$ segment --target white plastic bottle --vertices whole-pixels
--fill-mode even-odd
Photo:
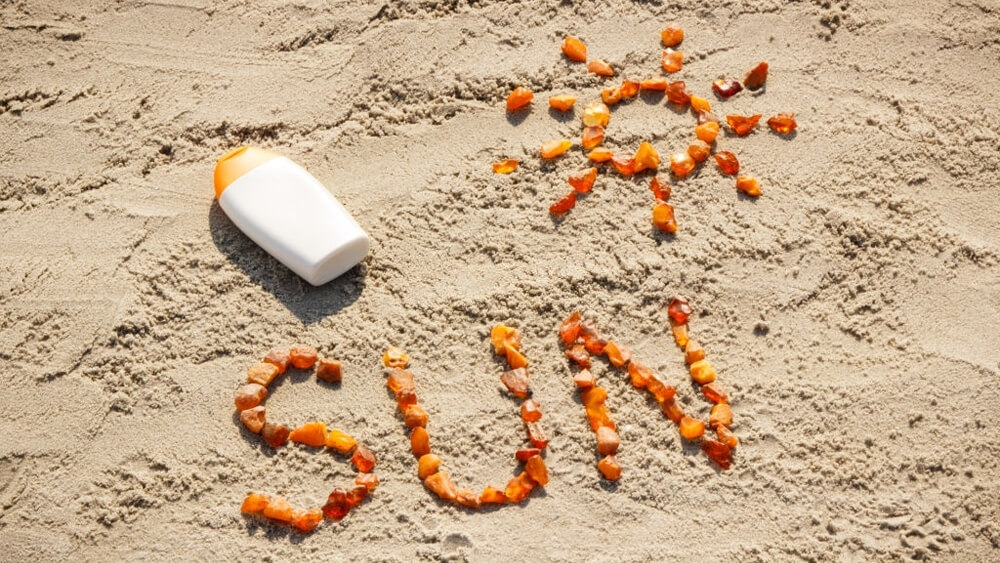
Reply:
[[[313,285],[319,286],[339,276],[361,261],[368,254],[369,237],[346,209],[313,176],[287,158],[263,149],[244,146],[228,152],[217,163],[214,175],[215,193],[221,207],[236,226],[279,261]]]

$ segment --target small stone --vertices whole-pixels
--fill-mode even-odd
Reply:
[[[522,403],[521,408],[521,415],[523,420],[527,422],[534,422],[540,420],[542,417],[542,412],[538,403],[530,398]]]
[[[735,448],[739,445],[739,440],[729,428],[725,426],[718,426],[716,429],[718,440],[724,444],[731,448]]]
[[[687,299],[679,295],[675,295],[671,299],[668,305],[668,314],[673,321],[678,324],[686,324],[689,317],[693,311]]]
[[[608,396],[607,392],[604,388],[595,386],[593,388],[582,390],[580,394],[581,402],[588,408],[594,408],[604,404]]]
[[[696,96],[692,95],[690,102],[692,109],[696,114],[703,112],[711,112],[711,106],[709,100]]]
[[[666,90],[666,96],[669,102],[681,106],[685,106],[690,102],[691,94],[687,89],[684,81],[670,82]]]
[[[338,521],[344,517],[349,513],[351,506],[347,498],[347,493],[343,488],[337,487],[329,495],[327,501],[321,509],[325,516],[333,520]]]
[[[664,46],[671,47],[679,45],[684,40],[684,31],[677,23],[669,23],[661,32],[661,40]]]
[[[759,197],[762,193],[758,180],[750,176],[742,175],[737,177],[736,187],[738,191],[744,192],[747,195],[753,197]]]
[[[634,175],[636,171],[636,163],[634,158],[623,155],[617,155],[611,158],[612,167],[621,175],[627,177]]]
[[[583,369],[575,375],[573,379],[574,383],[578,388],[585,389],[593,387],[596,383],[596,377],[587,369]]]
[[[394,346],[390,346],[383,355],[383,363],[386,368],[395,368],[404,369],[408,366],[410,359],[408,355],[401,349]]]
[[[657,201],[667,202],[669,200],[672,190],[665,178],[660,175],[656,175],[651,179],[650,188],[654,196]]]
[[[703,347],[695,339],[689,339],[689,340],[685,348],[685,361],[689,364],[705,359],[706,353]]]
[[[358,444],[352,456],[352,462],[358,471],[364,473],[370,473],[374,468],[376,463],[376,459],[373,453],[368,448],[361,444]]]
[[[329,359],[322,359],[318,361],[316,369],[316,375],[318,379],[331,383],[337,383],[342,381],[342,366],[340,361]]]
[[[692,363],[689,367],[691,378],[700,385],[711,383],[716,379],[716,373],[714,368],[708,360],[703,359]]]
[[[456,499],[457,495],[457,490],[448,473],[442,471],[438,471],[424,479],[425,486],[443,500],[452,501]]]
[[[683,438],[690,441],[694,441],[700,438],[705,433],[705,425],[703,421],[688,416],[684,416],[679,423],[679,432]]]
[[[331,429],[325,440],[325,446],[342,454],[350,454],[357,445],[356,439],[349,435],[337,429]]]
[[[278,375],[284,374],[290,361],[290,359],[288,350],[280,349],[273,349],[264,357],[263,362],[271,364],[278,368]]]
[[[499,379],[506,387],[509,392],[516,397],[523,399],[528,397],[531,393],[528,378],[528,371],[523,367],[504,372]]]
[[[420,457],[418,461],[418,475],[420,479],[424,479],[437,472],[441,464],[441,458],[435,454],[429,453]]]
[[[270,501],[270,498],[266,495],[254,493],[250,493],[245,498],[241,506],[241,513],[246,514],[259,514],[266,508]]]
[[[711,460],[717,464],[724,470],[730,469],[732,459],[732,455],[730,447],[718,441],[707,439],[702,441],[701,445],[702,449]]]
[[[661,65],[664,71],[668,73],[672,73],[680,71],[683,66],[683,54],[670,48],[669,48],[662,52]]]
[[[589,152],[587,156],[588,159],[594,162],[601,163],[608,162],[614,158],[614,153],[609,149],[601,147],[597,147]]]
[[[645,388],[653,374],[652,370],[646,366],[636,361],[629,362],[628,371],[632,385],[638,389]]]
[[[603,455],[611,455],[616,453],[620,444],[620,440],[616,430],[606,426],[602,426],[596,430],[597,446],[597,451]]]
[[[718,403],[712,407],[709,417],[709,426],[714,429],[721,426],[728,427],[732,425],[733,419],[733,414],[729,405],[725,403]]]
[[[530,443],[535,447],[541,449],[546,448],[549,440],[537,422],[527,422],[525,425]]]
[[[744,116],[736,114],[730,114],[726,116],[727,122],[732,130],[739,136],[744,136],[750,133],[756,126],[761,118],[761,114],[757,114],[750,116]]]
[[[487,486],[480,495],[479,499],[482,504],[503,504],[507,502],[507,499],[504,492],[491,486]]]
[[[640,145],[633,159],[635,162],[635,171],[636,173],[649,169],[657,169],[660,163],[660,156],[650,142],[643,141]]]
[[[638,93],[640,88],[640,84],[638,81],[628,80],[623,80],[623,81],[620,87],[621,94],[624,99],[629,99],[635,97]]]
[[[290,364],[297,369],[311,369],[318,359],[318,353],[315,348],[307,346],[295,346],[290,349],[289,354]]]
[[[526,472],[522,472],[516,477],[509,481],[505,489],[504,494],[508,502],[517,503],[525,499],[535,487],[535,483]]]
[[[549,211],[551,215],[558,216],[562,215],[570,211],[575,205],[577,201],[578,192],[574,190],[558,200],[549,207]]]
[[[356,485],[347,491],[347,500],[350,507],[353,508],[358,505],[361,504],[368,495],[369,491],[367,487],[363,485]]]
[[[406,407],[403,413],[404,421],[408,428],[421,427],[425,427],[428,420],[428,416],[425,410],[419,405],[413,404]]]
[[[587,407],[585,411],[592,431],[596,432],[600,427],[609,427],[616,430],[616,423],[611,419],[609,410],[604,404],[594,407]]]
[[[379,482],[377,476],[373,473],[362,473],[357,475],[354,482],[358,485],[365,486],[368,490],[370,492],[374,491],[377,486]]]
[[[686,152],[679,153],[676,153],[670,156],[670,166],[673,173],[680,178],[685,177],[693,171],[696,165],[696,163],[692,157]]]
[[[617,461],[616,457],[613,455],[607,455],[598,462],[598,468],[604,478],[610,481],[615,481],[619,479],[621,475],[621,468]]]
[[[431,452],[429,439],[430,440],[428,431],[423,427],[413,427],[410,435],[411,447],[412,453],[417,456],[422,456]]]
[[[762,61],[747,73],[744,78],[743,85],[747,88],[752,89],[758,89],[765,83],[768,72],[768,64],[766,61]]]
[[[504,159],[492,164],[492,169],[495,174],[509,174],[516,170],[519,164],[519,161],[515,159]]]
[[[266,387],[279,375],[279,368],[271,363],[264,362],[253,365],[247,372],[247,383],[255,383],[260,385]]]
[[[740,165],[736,156],[732,153],[728,151],[719,151],[714,156],[719,168],[724,174],[731,175],[735,175],[738,173]]]
[[[531,479],[541,486],[545,486],[549,480],[547,469],[543,459],[540,455],[535,455],[528,459],[525,465],[525,471]]]
[[[576,344],[564,351],[565,356],[582,368],[587,369],[591,368],[591,361],[590,356],[583,344]]]
[[[257,406],[252,408],[241,411],[240,416],[241,423],[250,431],[255,434],[259,434],[265,425],[266,419],[266,412],[264,406]]]
[[[640,90],[653,91],[664,91],[667,89],[669,82],[664,78],[653,78],[640,81]]]
[[[275,497],[270,500],[262,512],[263,516],[275,521],[287,524],[292,521],[292,508],[286,499],[279,497]]]
[[[574,312],[562,322],[559,328],[559,334],[563,344],[567,345],[576,341],[579,336],[581,328],[581,316],[579,312]]]
[[[710,155],[712,150],[710,144],[704,141],[697,139],[690,144],[687,150],[688,155],[690,156],[698,163],[704,162]]]
[[[602,90],[601,94],[601,98],[603,102],[609,106],[619,103],[622,99],[620,88],[608,88]]]
[[[695,130],[695,134],[697,138],[709,144],[713,143],[716,139],[720,128],[719,123],[710,121],[696,126]]]
[[[662,232],[670,234],[677,233],[678,227],[674,213],[674,208],[670,204],[663,202],[658,202],[653,206],[652,215],[652,222],[655,227]]]
[[[617,367],[622,367],[631,360],[631,352],[626,348],[614,342],[609,342],[605,347],[604,351],[607,356],[610,363]]]
[[[707,400],[713,403],[728,403],[728,394],[715,382],[707,384],[701,386],[701,391]]]
[[[676,403],[674,399],[669,399],[661,403],[661,410],[667,418],[676,424],[679,424],[681,420],[685,417],[684,413]]]
[[[542,144],[540,150],[541,157],[545,159],[554,159],[566,153],[572,146],[572,142],[567,139],[557,139],[548,141]]]
[[[797,124],[793,114],[789,113],[780,113],[767,120],[767,123],[770,128],[777,133],[785,135],[789,134],[795,131],[797,127]]]
[[[581,143],[584,149],[589,150],[595,148],[603,142],[605,137],[605,132],[603,127],[599,126],[593,126],[589,127],[585,127],[582,134]]]
[[[573,189],[580,193],[588,193],[592,188],[596,179],[598,172],[597,168],[592,167],[570,174],[568,181]]]
[[[521,87],[517,87],[507,96],[506,105],[507,110],[511,112],[516,111],[530,104],[533,99],[533,93],[528,89]]]
[[[308,533],[314,530],[323,520],[323,514],[321,509],[316,508],[305,511],[299,511],[295,512],[291,521],[291,526],[302,532]]]
[[[256,383],[248,383],[237,390],[234,401],[237,411],[243,411],[257,406],[266,398],[268,393],[265,387]]]
[[[455,501],[456,503],[471,509],[480,509],[482,503],[478,495],[469,489],[461,489],[457,491]]]
[[[587,49],[585,43],[573,36],[565,36],[561,49],[564,55],[570,60],[576,62],[586,62],[587,58]]]
[[[550,107],[559,111],[569,111],[574,105],[577,98],[571,95],[562,94],[549,97],[549,103]]]
[[[662,378],[654,373],[650,373],[646,386],[647,391],[651,393],[656,400],[661,403],[674,398],[676,391],[673,387],[662,380]]]
[[[731,79],[719,79],[712,82],[712,88],[721,98],[729,98],[743,90],[742,86],[738,81]]]
[[[266,443],[275,449],[282,446],[287,443],[290,432],[288,428],[282,425],[266,422],[261,433]]]
[[[604,61],[599,59],[593,59],[588,62],[587,67],[588,72],[601,76],[608,77],[613,77],[615,73],[611,65]]]
[[[595,126],[606,127],[610,119],[610,110],[603,102],[593,102],[585,106],[582,116],[582,120],[585,126]]]
[[[289,437],[291,441],[314,447],[324,447],[327,434],[325,422],[308,422],[292,430]]]
[[[520,449],[515,452],[515,457],[519,462],[524,463],[533,456],[540,455],[543,449],[540,448],[524,448]]]

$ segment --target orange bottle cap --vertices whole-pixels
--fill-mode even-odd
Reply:
[[[281,156],[275,153],[255,147],[244,146],[229,151],[218,160],[214,173],[214,184],[216,197],[219,198],[227,187],[240,177],[251,170],[272,159]]]

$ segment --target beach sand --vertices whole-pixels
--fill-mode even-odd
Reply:
[[[0,404],[0,560],[707,561],[997,560],[1000,556],[1000,277],[1000,133],[1000,8],[992,1],[623,2],[319,1],[0,1],[0,347],[5,385]],[[570,33],[629,78],[661,76],[659,30],[672,20],[685,27],[683,79],[720,114],[794,112],[801,126],[789,139],[761,127],[747,137],[720,134],[717,149],[733,151],[764,189],[760,199],[741,198],[711,160],[685,180],[670,179],[680,232],[671,238],[653,230],[648,175],[628,179],[603,169],[592,192],[561,220],[552,220],[547,206],[567,192],[566,175],[587,165],[579,147],[556,161],[540,162],[538,146],[553,137],[580,138],[580,109],[611,83],[562,58],[558,45]],[[372,237],[371,255],[358,267],[324,287],[311,287],[242,235],[213,201],[212,170],[222,152],[246,143],[271,148],[302,164],[342,201]],[[558,322],[578,309],[674,385],[683,408],[704,417],[709,407],[691,385],[667,324],[666,303],[677,292],[692,301],[691,333],[704,344],[731,398],[740,444],[731,470],[720,472],[623,375],[600,360],[594,365],[621,435],[621,481],[602,481],[589,427],[556,336]],[[239,515],[239,504],[248,491],[286,496],[295,506],[320,506],[332,488],[352,483],[354,469],[341,457],[299,446],[272,451],[238,424],[231,394],[267,349],[307,343],[344,362],[344,382],[334,390],[298,373],[273,386],[268,418],[294,426],[315,419],[353,434],[375,451],[380,487],[345,519],[304,535]],[[522,504],[475,512],[442,503],[420,484],[402,421],[385,387],[380,356],[389,344],[408,350],[436,452],[461,487],[503,486],[519,469],[511,453],[526,443],[516,404],[502,392],[488,331],[500,321],[522,329],[535,395],[544,409],[551,483]],[[605,146],[628,153],[649,139],[665,159],[692,140],[693,115],[646,95],[614,107]],[[765,89],[720,101],[709,90],[712,79],[741,76],[761,59],[772,67]],[[508,116],[503,99],[517,85],[536,92],[532,110]],[[552,114],[545,100],[558,92],[580,97],[573,115]],[[490,164],[506,156],[522,160],[515,174],[494,175]]]

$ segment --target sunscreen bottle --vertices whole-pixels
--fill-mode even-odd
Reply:
[[[230,151],[220,158],[214,172],[215,193],[220,206],[236,226],[274,257],[312,285],[319,286],[337,277],[361,261],[368,254],[369,237],[345,208],[310,174],[287,158],[263,149],[245,146]]]

